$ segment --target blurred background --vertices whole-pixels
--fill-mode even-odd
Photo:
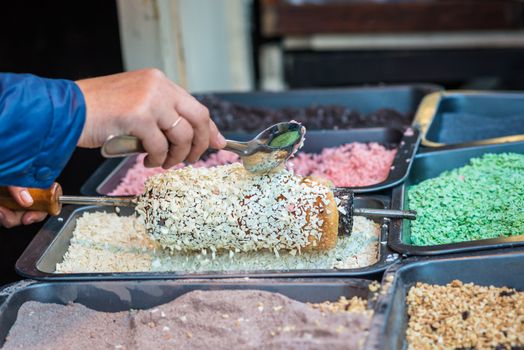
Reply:
[[[193,92],[227,90],[271,89],[359,85],[363,84],[429,82],[451,88],[522,89],[524,40],[524,2],[520,0],[120,0],[62,1],[44,2],[22,0],[4,2],[0,16],[2,52],[0,56],[0,70],[5,71],[30,72],[46,76],[74,79],[150,66],[161,68],[172,78]]]
[[[146,67],[157,67],[191,92],[268,90],[389,84],[432,83],[448,88],[506,90],[524,89],[524,1],[518,0],[139,0],[19,1],[3,1],[0,13],[0,71],[30,73],[53,78],[78,79]],[[0,284],[18,279],[13,269],[13,264],[42,224],[8,230],[0,229]],[[75,194],[102,161],[98,150],[77,150],[59,180],[66,193]]]

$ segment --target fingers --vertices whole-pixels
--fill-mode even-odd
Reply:
[[[164,131],[169,143],[169,150],[165,161],[162,166],[165,170],[185,161],[192,163],[198,160],[202,154],[210,147],[217,149],[221,149],[225,147],[226,143],[225,139],[220,133],[212,120],[208,119],[206,130],[207,130],[208,139],[203,139],[203,136],[199,134],[187,120],[183,118],[176,122],[181,117],[177,117],[175,121],[176,126],[172,127],[173,124]]]
[[[133,132],[134,135],[141,139],[143,145],[145,149],[148,154],[144,160],[144,165],[147,167],[156,167],[160,166],[164,164],[166,160],[169,146],[166,137],[156,124],[149,127],[145,127],[138,129]]]
[[[40,211],[26,211],[22,217],[22,223],[25,225],[29,225],[42,221],[47,217],[47,213]]]
[[[224,138],[219,132],[215,124],[209,117],[208,111],[202,106],[203,110],[193,104],[196,100],[185,99],[193,106],[187,106],[183,104],[178,105],[184,114],[179,115],[173,107],[168,107],[161,110],[156,110],[159,116],[157,124],[149,127],[143,127],[134,131],[133,134],[141,139],[144,147],[148,154],[144,161],[144,165],[148,167],[156,167],[161,166],[165,169],[170,168],[181,162],[186,161],[192,163],[198,160],[200,157],[210,146],[216,149],[220,149],[224,147],[226,142]],[[193,124],[183,115],[192,115]],[[195,113],[199,113],[199,117],[194,117]],[[201,126],[203,119],[205,126]]]
[[[195,162],[209,146],[219,149],[225,147],[225,142],[218,132],[215,125],[211,123],[209,111],[184,89],[173,82],[157,69],[144,69],[130,72],[78,81],[77,85],[83,92],[87,108],[85,125],[77,145],[84,147],[96,147],[102,145],[109,135],[118,135],[131,134],[140,138],[148,154],[144,164],[149,167],[162,165],[166,167],[180,160],[180,154],[185,153],[186,147],[183,143],[190,142],[190,150],[185,159],[189,162]],[[182,139],[173,140],[174,134],[164,135],[163,131],[173,123],[181,115],[191,127],[192,131],[191,139],[185,134]],[[168,140],[175,145],[169,147]]]
[[[187,161],[191,163],[195,162],[209,147],[210,139],[210,131],[209,124],[210,118],[208,109],[197,101],[195,98],[187,94],[180,94],[175,106],[176,111],[186,120],[187,120],[193,129],[193,135],[191,149],[187,157]]]
[[[29,212],[24,212],[22,219],[22,223],[25,225],[30,225],[30,224],[43,221],[47,216],[47,213],[43,212],[33,211],[27,211]]]
[[[210,119],[209,123],[210,135],[210,147],[214,149],[221,149],[225,147],[226,145],[226,141],[224,137],[219,131],[215,123]]]
[[[88,98],[96,108],[91,108],[91,116],[89,123],[86,122],[86,141],[80,144],[90,145],[88,136],[92,133],[100,144],[105,140],[108,133],[117,134],[130,134],[139,137],[148,154],[143,163],[148,167],[161,166],[165,169],[171,167],[185,160],[191,163],[196,161],[210,146],[219,149],[225,147],[225,142],[212,122],[207,108],[200,103],[186,91],[166,77],[164,73],[155,69],[146,69],[113,76],[103,77],[95,81],[78,81],[79,86],[88,93],[95,91],[97,98]],[[169,128],[180,117],[184,118],[175,128]]]
[[[30,207],[33,203],[33,199],[29,192],[26,188],[13,186],[9,186],[8,189],[12,197],[16,200],[18,204],[24,207]]]
[[[165,131],[165,134],[168,139],[170,144],[167,158],[162,167],[166,169],[170,168],[183,161],[188,159],[190,153],[193,152],[192,147],[194,147],[194,138],[195,136],[194,131],[190,123],[186,119],[182,118],[175,127],[170,128]],[[200,155],[197,156],[197,160],[198,158]]]
[[[188,157],[188,161],[196,161],[207,148],[221,149],[225,147],[226,143],[225,139],[218,130],[215,124],[210,117],[209,110],[186,91],[176,84],[172,83],[172,85],[177,94],[181,96],[176,106],[178,113],[188,120],[195,130],[194,144],[193,147],[195,148]],[[200,145],[205,145],[207,146],[204,148],[198,146]],[[198,155],[196,158],[193,158],[194,153]],[[201,140],[201,138],[206,138],[205,140]]]
[[[0,208],[0,221],[3,227],[10,228],[21,225],[22,223],[22,217],[24,213],[25,212],[15,211],[17,212],[1,207]]]
[[[0,224],[8,229],[19,225],[27,225],[44,220],[47,215],[45,212],[29,211],[13,211],[6,208],[0,207]],[[27,188],[12,186],[8,186],[8,190],[13,198],[17,201],[17,203],[24,207],[30,207],[33,203],[33,199]]]
[[[12,211],[6,208],[0,207],[0,223],[2,227],[10,228],[24,224],[24,225],[28,225],[34,223],[44,220],[47,214],[43,212],[29,211],[25,212],[21,211]]]

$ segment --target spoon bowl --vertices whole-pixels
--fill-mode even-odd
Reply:
[[[305,128],[299,122],[283,122],[271,126],[260,133],[251,141],[245,142],[228,141],[227,146],[223,149],[236,153],[241,157],[244,168],[250,172],[257,174],[265,174],[282,165],[300,148],[303,142],[305,133]]]

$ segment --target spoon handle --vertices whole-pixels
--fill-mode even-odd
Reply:
[[[246,151],[248,148],[248,144],[247,142],[243,142],[231,140],[226,140],[226,145],[223,150],[229,151],[235,153],[240,156],[244,156],[246,155]]]
[[[368,217],[379,217],[398,218],[402,219],[415,220],[417,214],[414,210],[405,211],[399,210],[383,209],[361,208],[355,208],[353,211],[353,215],[358,215]]]
[[[110,136],[101,147],[101,153],[106,158],[122,157],[138,153],[142,153],[146,152],[140,139],[134,136],[126,135],[119,136]],[[224,149],[225,150],[233,152],[241,156],[245,155],[245,151],[248,147],[248,143],[230,140],[226,140],[226,145]]]
[[[120,136],[110,136],[101,147],[101,153],[106,158],[122,157],[138,153],[142,153],[146,152],[142,144],[141,140],[134,136],[126,135],[122,135]],[[224,150],[230,151],[242,156],[248,147],[248,143],[230,140],[226,140],[226,145]]]
[[[103,157],[108,158],[122,157],[138,153],[144,153],[145,150],[140,139],[134,136],[126,135],[122,135],[120,136],[109,136],[107,140],[104,143],[101,148],[101,153]]]

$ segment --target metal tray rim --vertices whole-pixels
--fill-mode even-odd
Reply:
[[[161,283],[171,286],[190,285],[213,286],[246,286],[269,285],[274,286],[297,285],[316,286],[320,285],[337,284],[354,287],[368,286],[374,280],[363,278],[351,278],[351,279],[335,277],[336,278],[275,278],[271,279],[265,278],[235,278],[213,279],[165,279],[143,280],[71,280],[53,282],[42,280],[27,279],[0,286],[0,297],[2,297],[0,304],[0,310],[12,295],[23,289],[32,288],[50,285],[66,285],[75,284],[79,285],[90,284],[106,284],[125,285],[132,281],[138,285],[156,284]]]
[[[88,273],[61,274],[44,272],[38,269],[38,264],[45,255],[49,248],[58,237],[62,231],[72,221],[73,217],[84,210],[95,207],[66,206],[59,217],[50,218],[29,244],[15,264],[15,269],[18,274],[24,277],[37,280],[67,281],[74,280],[125,280],[138,279],[142,280],[165,279],[191,279],[208,278],[213,279],[236,278],[293,278],[338,277],[352,277],[367,276],[380,273],[397,260],[400,256],[395,252],[390,250],[386,242],[390,229],[391,223],[387,224],[385,219],[380,227],[381,237],[379,241],[379,260],[370,266],[352,269],[284,270],[278,270],[216,271],[206,271],[195,273],[185,273],[168,271],[162,272],[124,272]],[[367,196],[367,198],[375,199],[383,203],[385,207],[389,207],[389,199],[385,196]]]
[[[524,246],[524,234],[507,237],[495,238],[428,246],[418,246],[405,243],[402,238],[404,222],[401,220],[391,221],[388,239],[388,246],[394,251],[407,256],[418,255],[438,255],[454,253],[497,249],[502,248],[510,248]],[[402,184],[392,189],[391,208],[404,210],[405,196],[407,192],[407,183]],[[472,146],[454,149],[449,149],[438,152],[439,155],[454,154],[476,150],[480,150],[486,147],[491,147],[483,153],[489,153],[496,149],[505,148],[509,146],[508,144],[491,145]],[[415,160],[434,156],[435,152],[416,154]],[[524,146],[524,142],[515,143],[515,144]]]
[[[101,300],[105,309],[98,311],[112,312],[133,309],[147,309],[170,302],[188,292],[198,290],[262,290],[285,295],[294,300],[305,302],[316,302],[328,300],[334,301],[341,296],[350,296],[357,295],[366,300],[368,309],[375,310],[376,301],[373,297],[374,293],[368,288],[372,281],[365,279],[347,279],[335,278],[305,279],[261,279],[197,280],[113,281],[75,281],[57,282],[26,280],[19,281],[0,288],[0,315],[4,316],[0,321],[0,332],[7,335],[14,322],[13,313],[18,313],[19,307],[29,301],[37,301],[47,303],[56,303],[64,305],[69,302],[77,302],[94,310],[98,309],[94,304]],[[106,300],[101,298],[96,291],[111,292],[119,299],[116,307]],[[163,290],[159,297],[156,293],[137,294],[136,291],[146,292],[156,287]],[[4,345],[5,338],[1,337],[0,346]],[[94,286],[94,290],[84,288]],[[119,294],[125,290],[125,295]],[[12,316],[5,316],[9,312]]]
[[[414,116],[413,124],[419,128],[421,133],[421,146],[430,148],[434,150],[462,148],[467,147],[488,145],[524,141],[524,135],[519,135],[505,136],[474,141],[450,144],[436,142],[428,140],[426,136],[429,129],[430,129],[437,111],[443,98],[453,96],[466,95],[464,96],[501,95],[507,97],[524,98],[524,93],[515,91],[493,91],[493,92],[469,90],[446,90],[442,91],[437,91],[424,96]]]
[[[388,244],[391,249],[403,255],[437,255],[482,250],[491,250],[501,248],[508,248],[524,246],[524,234],[507,237],[486,239],[436,245],[424,246],[418,246],[405,243],[402,238],[403,223],[399,222],[392,222],[390,234],[388,236]],[[404,211],[404,197],[406,189],[406,185],[404,184],[393,190],[392,198],[395,198],[395,203],[400,203],[398,207]]]
[[[498,259],[504,259],[510,257],[524,257],[524,249],[515,247],[507,247],[502,249],[481,251],[475,252],[460,252],[439,256],[410,256],[398,261],[386,269],[382,280],[386,282],[392,278],[387,278],[387,275],[393,274],[397,276],[399,271],[420,266],[425,266],[429,264],[443,262],[447,261],[458,262],[471,260],[475,260],[483,258]]]
[[[412,84],[383,84],[367,85],[351,87],[343,87],[313,88],[301,88],[286,90],[285,92],[289,94],[312,94],[325,93],[340,92],[363,91],[373,91],[382,90],[386,91],[412,89],[423,89],[439,91],[444,91],[443,87],[437,84],[420,82],[416,82]],[[211,94],[223,96],[245,94],[244,92],[221,91],[208,91],[194,94],[198,97]],[[248,93],[264,96],[273,96],[281,94],[283,92],[275,91],[254,90]]]
[[[383,349],[383,343],[380,342],[384,337],[387,321],[392,311],[393,296],[396,289],[398,288],[400,275],[403,271],[410,269],[427,266],[427,265],[442,262],[457,262],[487,258],[494,259],[501,259],[517,257],[524,257],[524,250],[506,249],[500,249],[497,251],[483,251],[472,253],[471,252],[454,254],[443,256],[412,256],[397,262],[386,269],[381,280],[381,292],[378,297],[375,307],[375,312],[371,322],[367,348],[372,349]]]

